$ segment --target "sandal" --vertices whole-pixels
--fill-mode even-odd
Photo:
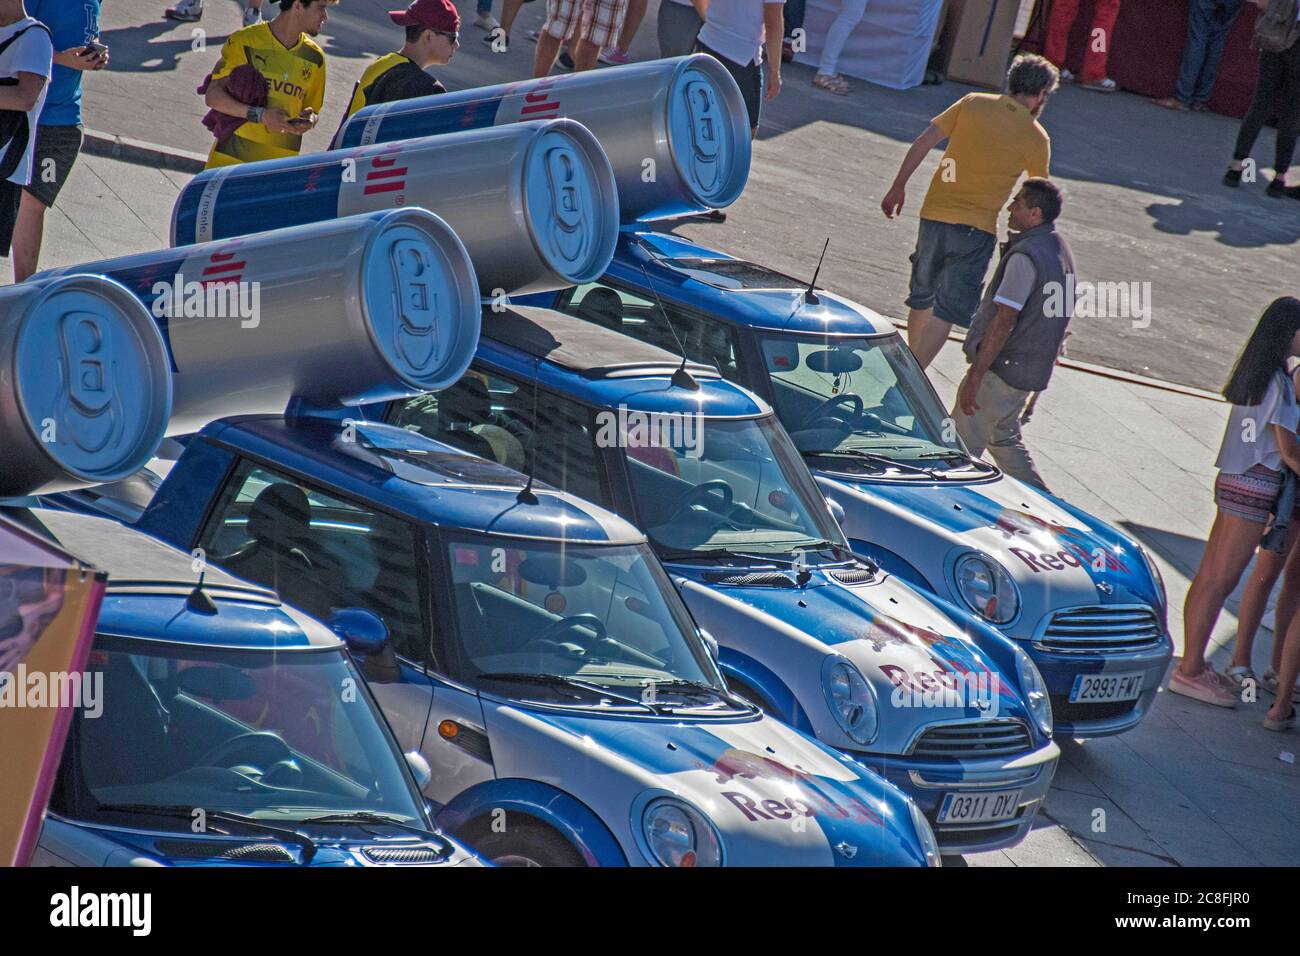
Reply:
[[[837,95],[846,95],[852,90],[852,86],[839,74],[826,74],[816,73],[812,81],[812,85]]]
[[[1238,687],[1242,687],[1247,679],[1253,682],[1258,686],[1259,682],[1251,667],[1239,665],[1227,667],[1223,674]]]
[[[1099,92],[1112,93],[1118,91],[1118,84],[1112,79],[1106,78],[1094,81],[1081,81],[1078,85],[1085,89]]]
[[[1297,718],[1297,710],[1293,706],[1286,717],[1280,720],[1275,720],[1266,716],[1263,722],[1263,726],[1268,730],[1276,732],[1287,732],[1295,726]]]

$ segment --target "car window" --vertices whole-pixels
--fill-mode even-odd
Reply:
[[[532,387],[479,371],[471,371],[452,387],[437,394],[427,394],[393,404],[387,421],[526,473],[530,458],[535,458],[536,479],[591,501],[603,503],[606,499],[597,463],[590,411],[583,406],[550,393],[535,393]]]
[[[209,561],[231,573],[276,590],[283,600],[323,620],[342,608],[364,608],[378,615],[388,628],[394,649],[413,660],[423,660],[425,644],[413,528],[398,518],[295,481],[275,471],[244,460],[236,469],[200,540]]]
[[[686,359],[717,369],[724,378],[739,383],[741,379],[741,365],[738,333],[733,327],[681,309],[672,303],[657,303],[646,297],[619,287],[597,282],[578,286],[570,292],[560,309],[579,318],[601,325],[678,355],[685,349]],[[665,314],[672,324],[669,329]]]

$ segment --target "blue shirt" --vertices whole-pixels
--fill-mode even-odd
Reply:
[[[25,6],[29,15],[47,25],[52,33],[54,50],[58,52],[82,46],[99,37],[100,0],[27,0]],[[39,120],[40,125],[81,125],[81,111],[82,81],[83,72],[55,64],[48,87],[45,104]]]

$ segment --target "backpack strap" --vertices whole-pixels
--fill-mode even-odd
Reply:
[[[38,21],[29,25],[18,31],[4,41],[0,43],[0,54],[3,54],[6,49],[19,38],[32,29],[39,29],[45,32],[50,38],[52,44],[52,35],[50,29],[43,23]]]

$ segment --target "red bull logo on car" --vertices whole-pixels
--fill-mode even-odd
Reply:
[[[1042,551],[1008,546],[1008,550],[1023,562],[1035,573],[1063,570],[1067,567],[1089,567],[1097,571],[1121,571],[1127,573],[1130,568],[1110,549],[1096,544],[1090,550],[1080,531],[1015,509],[1004,509],[991,527],[1001,532],[1006,539],[1014,540],[1018,534],[1032,538],[1041,534],[1052,544],[1061,544],[1061,549]]]
[[[727,784],[737,779],[764,780],[793,784],[799,788],[800,794],[782,799],[772,798],[763,799],[735,790],[722,792],[722,796],[741,811],[748,821],[771,820],[791,820],[822,816],[883,825],[881,816],[863,800],[856,798],[838,800],[824,792],[815,774],[788,766],[776,759],[736,748],[726,748],[712,765],[699,764],[715,774],[717,784]]]

